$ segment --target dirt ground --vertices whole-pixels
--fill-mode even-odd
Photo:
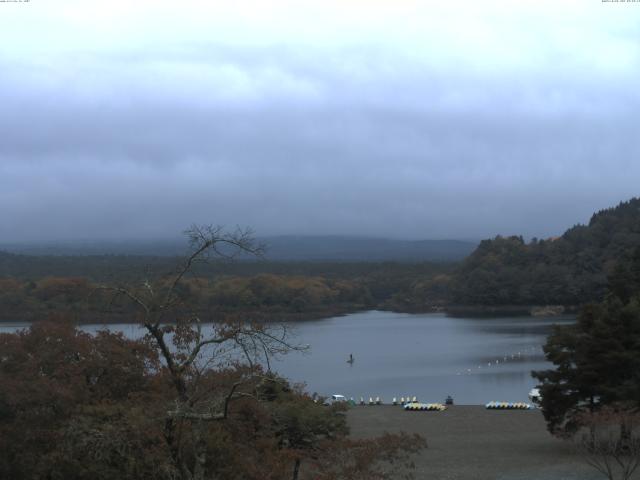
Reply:
[[[450,480],[601,480],[606,478],[587,465],[573,449],[570,443],[555,439],[547,432],[541,412],[537,410],[487,410],[482,406],[453,406],[442,412],[416,411],[404,411],[400,406],[358,406],[350,409],[348,417],[352,435],[357,438],[376,436],[385,432],[397,432],[418,433],[427,439],[428,447],[415,457],[415,479]]]

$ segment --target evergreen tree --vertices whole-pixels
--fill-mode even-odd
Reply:
[[[558,435],[570,435],[580,428],[584,411],[595,411],[605,406],[619,406],[636,409],[640,407],[640,261],[639,248],[634,256],[637,261],[621,264],[610,278],[610,293],[602,303],[589,305],[582,310],[575,325],[557,327],[548,339],[544,349],[547,359],[555,365],[556,369],[532,372],[533,376],[541,382],[542,409],[550,431]]]

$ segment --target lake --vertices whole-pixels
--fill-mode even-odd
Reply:
[[[380,396],[387,403],[394,397],[415,396],[426,402],[442,402],[450,394],[458,404],[483,404],[489,401],[528,401],[527,394],[536,383],[529,372],[552,367],[544,359],[542,347],[553,324],[567,324],[576,321],[572,316],[546,317],[455,318],[440,314],[406,314],[377,311],[368,311],[339,317],[288,324],[298,344],[310,344],[309,353],[291,353],[272,363],[272,368],[294,382],[306,382],[308,391],[328,395],[335,393],[358,399]],[[138,338],[143,332],[137,325],[120,324],[107,327]],[[13,331],[29,324],[1,324],[0,331]],[[92,331],[105,327],[101,325],[84,325],[83,330]],[[353,363],[347,363],[350,353],[355,358]]]

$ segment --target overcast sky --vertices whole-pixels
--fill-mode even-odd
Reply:
[[[575,223],[587,222],[592,212],[640,194],[640,3],[607,3],[600,0],[415,2],[407,0],[275,1],[31,1],[27,3],[0,3],[0,241],[174,236],[193,222],[251,226],[260,234],[351,234],[406,238],[483,238],[505,233],[544,237],[558,234]]]

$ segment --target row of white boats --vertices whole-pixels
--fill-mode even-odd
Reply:
[[[393,398],[391,404],[394,405],[400,405],[409,410],[444,410],[446,405],[453,405],[453,400],[450,396],[446,399],[445,404],[437,403],[419,403],[417,396],[406,396],[408,397]],[[538,388],[533,388],[528,395],[529,399],[534,405],[522,402],[513,402],[491,401],[484,406],[488,409],[530,409],[540,403],[541,395]],[[349,400],[344,395],[338,394],[334,394],[324,403],[328,404],[346,402],[352,405],[381,405],[384,403],[380,397],[369,397],[368,402],[361,396],[358,403],[352,396]]]

